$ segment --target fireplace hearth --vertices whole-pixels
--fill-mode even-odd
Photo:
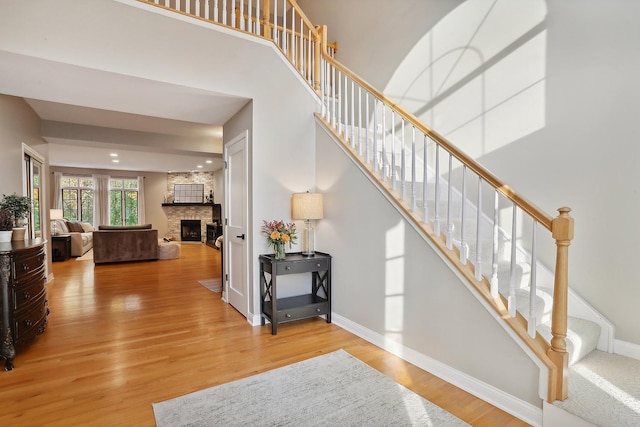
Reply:
[[[180,231],[181,241],[195,241],[199,242],[202,240],[201,227],[201,220],[181,220],[180,223],[181,224]]]

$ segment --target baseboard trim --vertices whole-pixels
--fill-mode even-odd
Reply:
[[[620,340],[616,339],[614,342],[614,353],[639,360],[640,360],[640,345]]]
[[[543,413],[541,409],[479,380],[401,344],[393,341],[342,316],[332,313],[332,322],[346,330],[424,370],[429,372],[514,416],[534,426],[542,426]]]

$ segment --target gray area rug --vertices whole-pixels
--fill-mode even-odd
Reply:
[[[222,290],[222,284],[221,279],[201,279],[203,280],[198,280],[198,283],[211,291],[216,293],[220,293]]]
[[[596,425],[606,427],[612,426],[619,427],[625,426],[636,427],[640,426],[640,370],[640,361],[620,355],[612,354],[596,350],[592,352],[583,359],[569,368],[569,386],[568,390],[569,398],[561,402],[554,402],[555,405]]]
[[[162,402],[153,404],[157,427],[194,426],[364,426],[467,426],[464,422],[343,351],[334,352],[260,374]]]

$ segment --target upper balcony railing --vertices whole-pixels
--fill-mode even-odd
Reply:
[[[532,350],[549,370],[547,401],[567,398],[568,354],[566,350],[568,275],[568,247],[573,237],[573,219],[569,216],[570,208],[560,208],[558,217],[552,218],[517,193],[452,144],[335,60],[337,44],[327,42],[326,27],[314,27],[294,0],[137,0],[209,22],[229,27],[272,41],[322,100],[322,112],[319,117],[349,149],[364,169],[368,170],[400,207],[434,243]],[[553,295],[552,313],[541,313],[538,283],[537,235],[540,228],[547,233],[543,237],[556,243],[555,265],[545,279],[553,283],[545,285]],[[552,338],[550,345],[535,331],[543,316],[551,317]],[[528,293],[525,305],[519,299],[524,287]],[[524,305],[528,308],[522,316],[515,308]],[[528,264],[524,275],[522,264]]]
[[[245,32],[273,41],[309,85],[319,92],[320,86],[320,60],[321,52],[326,52],[329,56],[334,56],[337,50],[337,43],[328,43],[326,37],[326,31],[321,27],[315,28],[305,15],[301,11],[295,0],[137,0],[143,3],[153,4],[183,14],[236,29]]]

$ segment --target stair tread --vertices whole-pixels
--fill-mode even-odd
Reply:
[[[592,352],[583,359],[569,368],[569,398],[564,401],[553,402],[555,406],[597,425],[604,426],[640,426],[640,366],[640,360],[596,350]]]
[[[598,342],[601,330],[600,326],[596,323],[588,320],[576,318],[570,316],[567,320],[567,335],[566,340],[567,350],[569,354],[569,366],[573,365],[581,360],[596,349]],[[537,329],[539,333],[549,341],[551,340],[551,330],[549,322],[544,324],[539,325]]]

